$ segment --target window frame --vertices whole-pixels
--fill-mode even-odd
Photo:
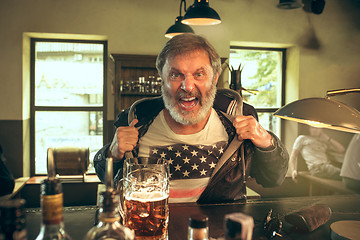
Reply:
[[[35,169],[35,113],[38,111],[58,111],[75,112],[79,111],[88,112],[103,112],[103,129],[102,133],[103,137],[103,145],[107,141],[107,137],[106,133],[108,132],[107,127],[107,87],[108,49],[108,42],[105,40],[90,40],[68,39],[44,38],[31,38],[30,41],[30,176],[42,176],[45,174],[36,174]],[[101,106],[35,106],[35,46],[36,42],[50,42],[73,43],[83,43],[98,44],[102,44],[104,48],[103,53],[103,105]]]
[[[280,48],[272,47],[262,47],[242,46],[230,45],[230,52],[232,49],[251,50],[270,51],[274,51],[281,52],[282,54],[282,58],[281,65],[282,63],[281,70],[281,102],[280,107],[284,105],[285,103],[285,96],[286,70],[287,66],[286,62],[287,54],[287,48],[283,48],[279,47]],[[259,113],[271,113],[271,114],[278,110],[279,108],[274,107],[272,108],[255,108],[258,114]],[[285,135],[284,136],[283,125],[283,120],[279,118],[280,122],[280,135],[281,139],[284,139]]]

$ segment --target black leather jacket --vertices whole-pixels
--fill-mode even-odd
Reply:
[[[244,154],[245,164],[241,164],[241,159],[240,148],[235,150],[211,179],[207,187],[197,202],[202,203],[229,202],[246,198],[246,188],[245,184],[247,176],[255,178],[258,183],[265,187],[275,187],[281,185],[285,177],[288,167],[288,162],[289,156],[284,145],[273,133],[269,132],[274,137],[274,147],[270,149],[262,149],[255,147],[250,140],[246,140],[242,143],[244,146]],[[229,144],[237,136],[231,120],[229,120],[228,115],[238,115],[242,113],[244,115],[253,115],[257,120],[257,113],[253,107],[245,103],[243,103],[238,93],[234,91],[226,89],[220,89],[217,93],[213,107],[217,112],[229,136]],[[139,139],[143,136],[154,119],[165,106],[161,97],[156,98],[148,98],[140,100],[132,105],[130,109],[125,110],[119,114],[117,121],[114,123],[115,127],[124,126],[128,126],[134,117],[139,120],[136,126],[139,130]],[[94,158],[94,165],[97,173],[101,181],[104,182],[106,157],[110,144],[110,142],[97,152]],[[116,185],[122,177],[122,167],[123,161],[114,162],[114,184]],[[137,146],[133,151],[133,155],[137,156],[138,150]],[[245,172],[242,168],[245,165]]]

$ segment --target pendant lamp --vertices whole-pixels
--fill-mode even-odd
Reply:
[[[330,96],[345,94],[352,92],[360,92],[360,89],[340,89],[336,90],[328,91],[326,98],[308,98],[295,101],[284,106],[277,110],[273,115],[280,118],[310,125],[316,127],[343,131],[353,133],[360,133],[360,112],[354,108],[336,100],[330,99]]]
[[[194,4],[189,7],[186,12],[182,21],[182,23],[189,25],[213,25],[221,23],[221,21],[220,17],[216,11],[209,6],[209,0],[194,0]]]
[[[185,33],[194,33],[193,29],[189,26],[182,23],[181,21],[183,20],[182,13],[182,5],[184,2],[184,11],[186,11],[186,2],[185,0],[181,0],[180,5],[179,15],[180,14],[177,18],[176,17],[175,24],[169,27],[165,34],[165,37],[170,38],[171,38],[177,35]]]

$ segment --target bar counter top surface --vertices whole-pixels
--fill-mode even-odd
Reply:
[[[360,195],[337,195],[313,197],[303,197],[272,199],[261,199],[249,200],[245,203],[235,203],[213,204],[199,205],[195,203],[177,203],[170,204],[169,240],[183,240],[187,238],[188,219],[191,214],[200,213],[207,215],[209,219],[209,225],[210,237],[216,239],[224,235],[223,220],[225,214],[236,212],[241,212],[253,217],[255,225],[253,239],[267,239],[264,235],[262,228],[263,221],[270,208],[274,214],[279,214],[280,218],[283,222],[283,227],[281,233],[283,238],[276,237],[272,239],[330,239],[330,227],[331,223],[342,220],[356,220],[360,221]],[[288,214],[309,206],[320,203],[328,205],[332,209],[332,214],[330,219],[327,223],[310,233],[303,233],[295,231],[293,227],[284,221],[284,216]],[[73,240],[83,240],[86,233],[94,224],[94,218],[97,206],[75,206],[73,207],[64,207],[64,216],[65,228]],[[41,212],[39,208],[26,208],[28,239],[35,239],[39,232],[41,219]]]

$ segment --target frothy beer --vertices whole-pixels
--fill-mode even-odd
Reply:
[[[168,205],[168,195],[164,196],[164,194],[160,192],[134,192],[129,197],[125,196],[125,215],[126,217],[125,222],[127,227],[134,230],[136,235],[137,239],[165,239],[167,235],[168,219],[169,214]]]

